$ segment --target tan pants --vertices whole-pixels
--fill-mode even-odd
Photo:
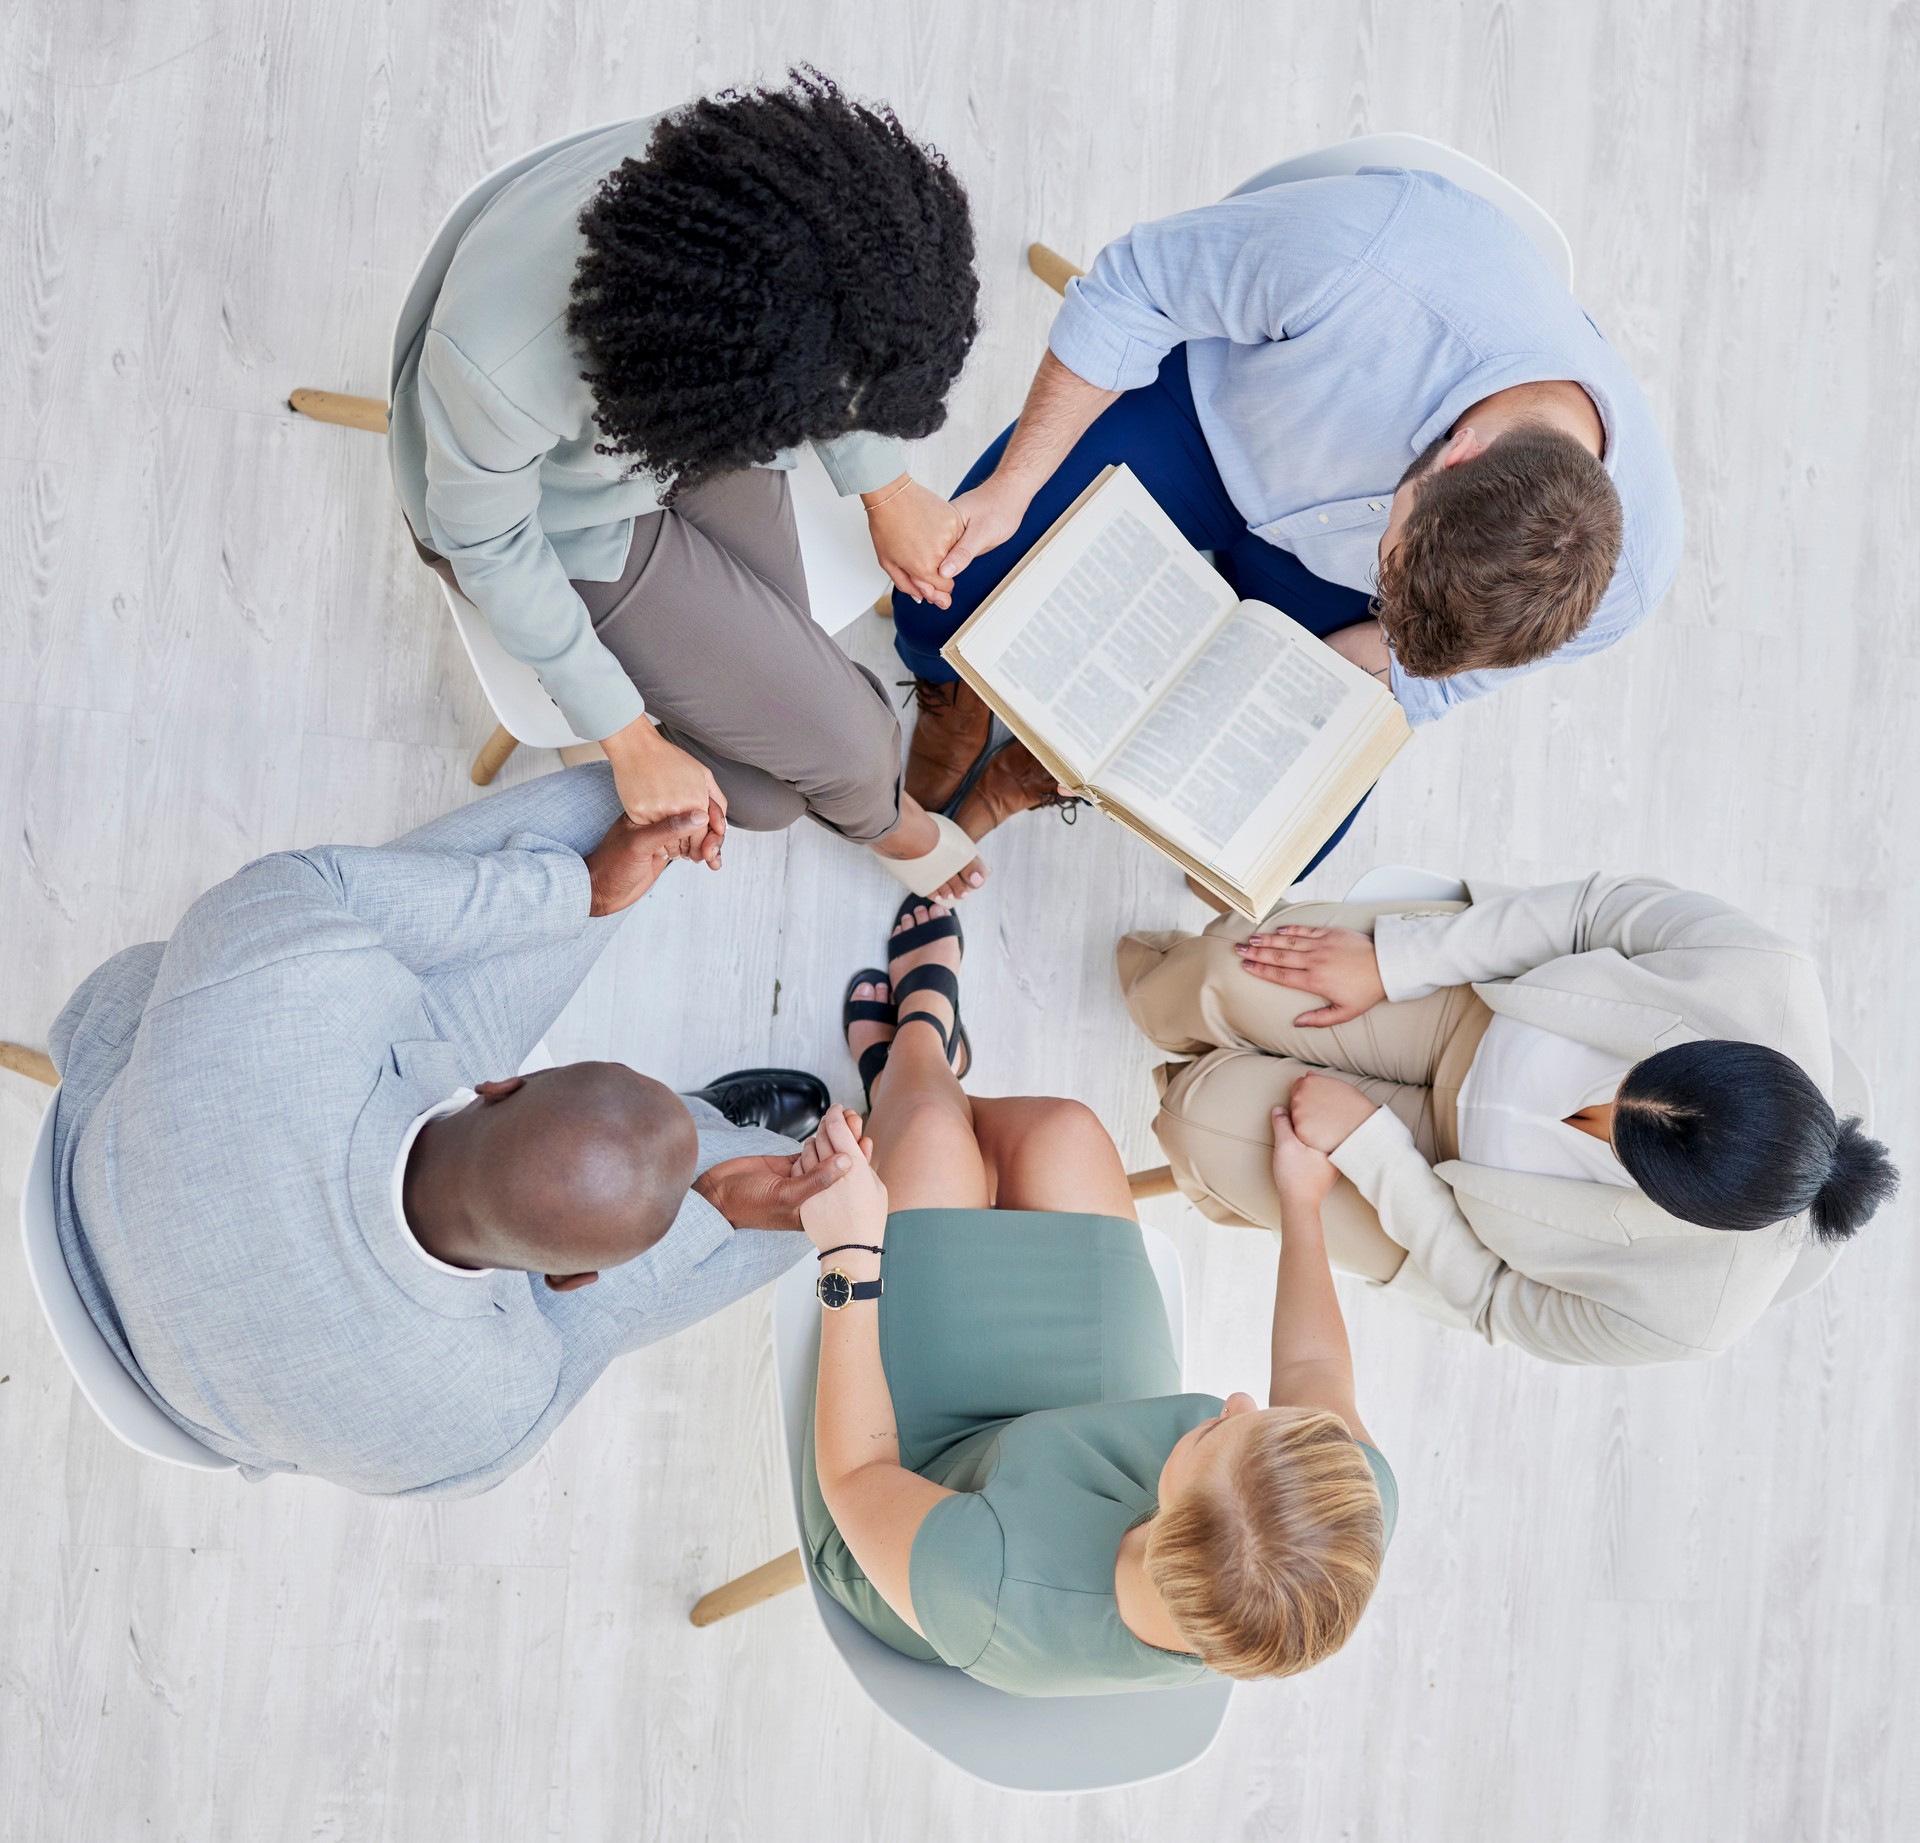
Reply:
[[[1256,978],[1241,968],[1233,944],[1283,923],[1349,927],[1371,934],[1375,916],[1409,904],[1360,905],[1308,903],[1281,906],[1258,925],[1226,916],[1198,936],[1175,931],[1127,935],[1117,946],[1118,971],[1134,1023],[1157,1045],[1179,1059],[1157,1071],[1162,1104],[1154,1127],[1180,1188],[1210,1220],[1232,1225],[1279,1228],[1279,1200],[1271,1176],[1271,1109],[1284,1103],[1301,1075],[1319,1072],[1342,1078],[1401,1119],[1431,1161],[1457,1156],[1456,1099],[1491,1014],[1470,987],[1446,987],[1421,1000],[1381,1004],[1344,1025],[1308,1028],[1295,1023],[1299,1014],[1322,1006],[1323,999]],[[1329,1254],[1335,1265],[1381,1283],[1394,1278],[1405,1257],[1360,1193],[1343,1177],[1322,1210]]]
[[[902,769],[899,721],[876,675],[853,662],[813,619],[786,474],[774,469],[745,469],[686,491],[670,509],[638,517],[622,577],[612,582],[574,581],[602,641],[626,669],[666,738],[707,765],[726,796],[730,822],[746,830],[781,831],[805,815],[859,843],[880,838],[898,826]],[[450,580],[451,567],[415,539],[423,561]]]

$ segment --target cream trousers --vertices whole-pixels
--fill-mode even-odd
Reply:
[[[1162,1102],[1154,1127],[1180,1189],[1211,1221],[1278,1229],[1280,1204],[1272,1179],[1272,1109],[1285,1103],[1300,1076],[1318,1072],[1340,1077],[1400,1118],[1430,1162],[1458,1156],[1455,1100],[1492,1014],[1470,987],[1446,987],[1420,1000],[1381,1003],[1353,1021],[1330,1027],[1301,1027],[1296,1017],[1325,1003],[1322,998],[1256,978],[1240,966],[1234,943],[1284,924],[1347,927],[1371,934],[1375,916],[1415,904],[1283,904],[1257,925],[1231,914],[1196,935],[1173,931],[1129,934],[1117,946],[1118,971],[1132,1017],[1145,1036],[1176,1059],[1156,1071]],[[1322,1209],[1329,1256],[1335,1265],[1378,1282],[1392,1280],[1406,1258],[1357,1189],[1343,1176]],[[1423,910],[1464,906],[1420,903]]]

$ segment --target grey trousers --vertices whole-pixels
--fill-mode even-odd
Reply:
[[[754,831],[783,830],[805,815],[859,843],[890,833],[899,822],[902,767],[899,720],[877,676],[853,662],[813,620],[786,474],[772,469],[746,469],[683,493],[671,508],[637,518],[625,568],[617,582],[575,581],[598,635],[630,675],[664,736],[706,765],[727,798],[730,824]],[[432,567],[449,567],[422,548]]]

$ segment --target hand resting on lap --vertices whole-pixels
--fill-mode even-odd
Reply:
[[[1352,929],[1285,925],[1267,933],[1255,934],[1235,947],[1245,972],[1271,983],[1318,995],[1327,1001],[1322,1008],[1301,1014],[1295,1021],[1305,1026],[1328,1027],[1351,1021],[1386,999],[1372,938]]]

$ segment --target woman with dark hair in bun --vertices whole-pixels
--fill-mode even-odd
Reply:
[[[1433,1316],[1559,1362],[1625,1364],[1715,1355],[1744,1333],[1769,1305],[1807,1290],[1898,1186],[1887,1149],[1867,1133],[1865,1084],[1829,1038],[1825,1000],[1810,955],[1724,903],[1646,878],[1600,876],[1521,892],[1475,882],[1465,905],[1288,904],[1256,926],[1228,917],[1201,934],[1131,934],[1119,944],[1120,973],[1136,1024],[1182,1062],[1163,1071],[1158,1133],[1180,1188],[1216,1221],[1278,1227],[1278,1201],[1267,1173],[1270,1110],[1286,1106],[1293,1131],[1343,1172],[1323,1211],[1330,1258]]]
[[[577,735],[603,744],[628,814],[638,824],[694,809],[711,817],[699,854],[715,866],[726,825],[779,830],[805,815],[867,847],[916,893],[964,897],[985,875],[965,834],[902,792],[898,719],[878,679],[852,663],[812,619],[785,471],[802,443],[814,446],[839,492],[862,495],[878,560],[902,589],[924,589],[959,529],[951,508],[907,473],[901,442],[934,432],[977,328],[973,237],[966,194],[939,154],[912,138],[888,109],[855,102],[817,72],[796,70],[783,86],[725,93],[575,138],[500,186],[459,239],[392,379],[390,455],[404,511],[423,558],[477,607],[506,651],[531,666]]]

